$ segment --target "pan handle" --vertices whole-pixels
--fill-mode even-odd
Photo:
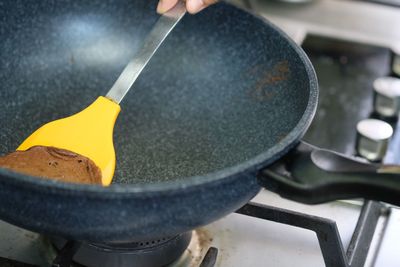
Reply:
[[[356,158],[347,156],[328,150],[321,149],[308,144],[302,141],[296,148],[277,162],[265,169],[261,170],[258,174],[258,180],[260,185],[279,194],[283,197],[308,204],[317,204],[339,199],[362,198],[382,201],[400,206],[400,166],[392,166],[368,163]]]

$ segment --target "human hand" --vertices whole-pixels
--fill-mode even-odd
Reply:
[[[217,2],[219,0],[186,0],[186,8],[189,13],[194,14],[202,10],[208,6]],[[160,0],[158,5],[157,8],[157,12],[161,14],[164,13],[172,8],[176,5],[178,1],[182,1],[180,0]]]

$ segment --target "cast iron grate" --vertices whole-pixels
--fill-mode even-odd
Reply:
[[[373,201],[365,201],[361,210],[359,218],[346,254],[337,227],[336,222],[332,220],[293,211],[265,205],[250,202],[238,210],[237,213],[257,218],[289,225],[314,231],[317,235],[318,240],[326,267],[360,267],[364,266],[371,243],[376,227],[379,218],[385,208],[383,204]]]
[[[251,202],[239,209],[236,213],[252,217],[294,226],[314,231],[317,236],[326,267],[359,267],[364,266],[379,217],[384,212],[388,210],[383,204],[373,201],[366,201],[362,207],[358,221],[349,246],[346,253],[337,228],[336,222],[332,220],[293,211]],[[79,250],[80,244],[74,241],[68,241],[60,251],[54,260],[52,267],[83,267],[73,263],[72,259],[75,253]],[[199,267],[214,267],[218,256],[218,249],[214,247],[210,247]],[[35,266],[0,258],[1,266],[20,267],[33,267]]]

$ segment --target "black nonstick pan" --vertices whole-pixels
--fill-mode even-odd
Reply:
[[[153,58],[121,105],[122,111],[116,125],[114,137],[117,156],[117,169],[114,182],[110,187],[70,184],[25,176],[0,169],[0,219],[39,232],[87,242],[110,243],[152,239],[182,233],[211,222],[236,210],[247,202],[264,186],[289,198],[309,203],[318,203],[339,198],[362,197],[377,199],[399,204],[399,179],[393,174],[377,175],[374,168],[300,142],[316,111],[318,91],[315,73],[305,53],[284,34],[270,23],[227,4],[220,3],[196,15],[187,15],[168,38]],[[137,49],[140,41],[159,17],[155,12],[156,1],[127,0],[109,1],[28,1],[0,1],[0,102],[1,108],[0,153],[4,154],[12,151],[32,132],[44,123],[78,112],[108,90]]]

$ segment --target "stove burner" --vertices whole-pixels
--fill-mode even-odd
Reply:
[[[191,232],[172,237],[146,241],[127,243],[115,245],[96,244],[80,243],[59,238],[51,238],[51,242],[59,254],[53,262],[53,266],[64,267],[69,267],[72,259],[74,263],[88,267],[111,267],[115,266],[122,267],[159,267],[168,265],[180,257],[188,246],[191,239]]]

